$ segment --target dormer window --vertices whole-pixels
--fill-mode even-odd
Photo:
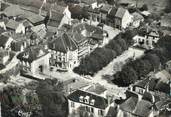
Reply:
[[[86,96],[84,99],[85,103],[88,104],[89,104],[89,96]]]
[[[83,96],[80,96],[79,99],[80,102],[83,102]]]
[[[90,105],[94,105],[95,101],[93,98],[90,102]]]

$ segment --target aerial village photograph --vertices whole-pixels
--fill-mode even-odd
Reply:
[[[171,0],[0,0],[0,117],[171,117]]]

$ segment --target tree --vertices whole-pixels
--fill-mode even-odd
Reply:
[[[121,46],[122,50],[127,50],[128,48],[127,44],[125,40],[121,38],[122,39],[118,39],[116,40],[120,46]]]
[[[42,106],[42,109],[44,117],[67,117],[67,101],[61,90],[62,89],[62,84],[59,82],[53,80],[47,79],[39,82],[39,86],[37,87],[36,91],[38,95],[39,100]]]
[[[139,9],[142,11],[148,11],[148,6],[149,5],[145,4]]]
[[[113,83],[117,84],[119,86],[124,86],[124,87],[128,86],[133,83],[138,79],[138,77],[135,70],[131,67],[127,66],[125,66],[122,71],[123,72],[119,72],[117,73],[113,76],[114,78]]]
[[[155,54],[149,54],[151,53],[147,54],[148,55],[144,56],[144,59],[147,59],[151,64],[153,68],[154,69],[158,69],[160,64],[160,58]]]

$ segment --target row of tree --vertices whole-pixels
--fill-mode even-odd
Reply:
[[[118,72],[112,76],[114,77],[113,83],[114,83],[120,86],[127,86],[133,83],[146,77],[151,71],[155,71],[159,69],[162,66],[169,60],[171,59],[171,38],[170,36],[166,36],[162,38],[161,38],[158,43],[156,49],[147,52],[144,54],[146,55],[141,58],[134,61],[131,61],[124,65],[122,69],[122,71]]]
[[[128,48],[132,43],[132,37],[136,34],[135,31],[131,31],[129,30],[124,33],[121,33],[119,34],[106,45],[105,47],[101,48],[97,48],[91,53],[81,60],[80,65],[74,69],[74,72],[79,74],[82,75],[90,75],[92,76],[108,64],[115,58],[120,55],[126,50],[128,49]]]

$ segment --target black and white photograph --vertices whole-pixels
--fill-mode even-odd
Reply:
[[[171,0],[0,0],[0,117],[171,117]]]

